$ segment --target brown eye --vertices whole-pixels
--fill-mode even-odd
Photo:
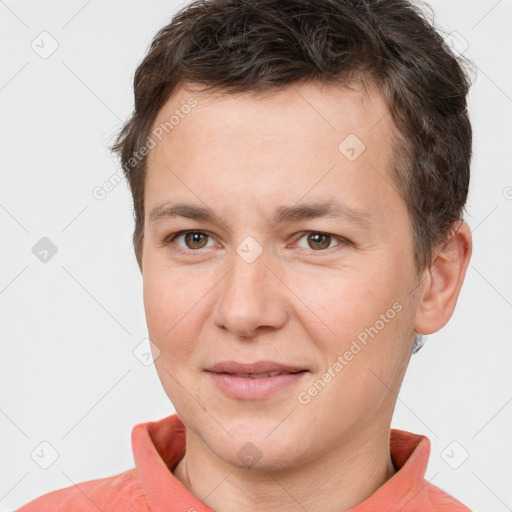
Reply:
[[[309,246],[313,249],[324,249],[328,248],[332,239],[331,235],[320,233],[310,233],[307,238]]]
[[[209,247],[212,247],[212,242],[215,246],[215,242],[210,235],[204,232],[194,231],[189,231],[185,230],[173,234],[167,237],[163,243],[163,245],[167,246],[172,250],[178,253],[186,254],[190,255],[195,252],[200,253],[202,248],[208,248],[208,242],[211,242]]]
[[[297,246],[311,253],[316,252],[321,254],[331,252],[330,250],[342,249],[344,247],[351,244],[350,242],[342,237],[327,233],[313,231],[303,232],[301,238],[296,242]],[[336,242],[333,245],[332,242]]]
[[[184,236],[185,243],[188,249],[200,249],[206,246],[208,234],[207,236],[205,233],[199,232],[187,232]]]

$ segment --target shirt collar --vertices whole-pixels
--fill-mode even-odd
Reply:
[[[163,510],[173,503],[173,510],[186,512],[194,509],[198,512],[207,512],[212,510],[189,491],[171,472],[185,454],[186,436],[186,428],[176,413],[161,420],[138,424],[133,428],[131,437],[133,454],[139,482],[151,510]],[[350,510],[350,512],[369,512],[377,509],[382,512],[389,510],[397,510],[397,506],[404,506],[416,496],[427,484],[424,478],[430,452],[430,442],[428,437],[396,429],[390,429],[390,450],[392,459],[397,470],[396,474],[378,489],[366,500]]]
[[[419,494],[428,483],[424,478],[430,453],[430,441],[426,436],[391,428],[390,435],[390,451],[392,460],[397,471],[392,477],[363,502],[353,508],[348,512],[373,512],[377,510],[383,512],[401,510]]]

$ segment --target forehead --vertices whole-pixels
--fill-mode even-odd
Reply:
[[[288,85],[280,89],[261,92],[252,91],[234,94],[225,92],[205,93],[199,92],[193,85],[183,86],[175,91],[160,110],[153,124],[153,131],[160,129],[159,139],[169,142],[181,135],[186,135],[192,121],[202,121],[194,123],[193,131],[198,143],[205,138],[212,142],[225,142],[224,135],[241,137],[250,136],[254,143],[276,137],[283,143],[300,140],[311,145],[336,146],[347,130],[353,130],[365,143],[372,144],[376,137],[384,137],[394,130],[387,107],[379,91],[370,85],[366,88],[338,86],[313,82]],[[381,129],[374,130],[379,124]]]
[[[374,89],[363,90],[310,82],[288,86],[279,90],[265,93],[213,94],[194,92],[194,88],[179,88],[168,100],[155,119],[152,133],[159,132],[148,158],[148,174],[146,180],[146,213],[157,204],[169,200],[194,199],[210,206],[229,207],[230,203],[243,200],[248,208],[253,205],[263,212],[263,205],[295,204],[307,195],[307,200],[319,200],[330,194],[329,200],[338,196],[348,204],[362,209],[387,210],[390,202],[402,201],[396,191],[391,165],[393,150],[392,136],[394,130],[387,107],[380,94]]]

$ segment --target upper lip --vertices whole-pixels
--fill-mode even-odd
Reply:
[[[307,371],[305,368],[283,364],[271,361],[261,361],[249,364],[236,362],[237,361],[226,361],[217,363],[205,370],[207,371],[217,373],[244,374],[249,374],[253,373],[256,374],[274,372],[286,372],[290,373],[303,371]]]

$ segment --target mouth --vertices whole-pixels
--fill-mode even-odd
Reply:
[[[294,372],[280,371],[275,371],[260,373],[241,373],[215,372],[207,371],[215,385],[216,389],[222,392],[225,396],[239,400],[263,400],[298,385],[309,371],[307,370],[292,371]]]
[[[267,376],[270,374],[292,374],[308,370],[303,366],[297,366],[271,361],[260,361],[252,363],[243,363],[235,361],[224,361],[215,364],[210,367],[206,368],[206,371],[217,373],[223,373],[231,375],[235,375],[248,377],[255,376]]]
[[[260,379],[263,378],[275,377],[281,375],[294,375],[294,374],[306,372],[308,370],[302,370],[294,372],[284,372],[278,371],[263,373],[248,373],[244,374],[224,372],[211,372],[216,373],[222,375],[230,375],[235,377],[244,378]]]

